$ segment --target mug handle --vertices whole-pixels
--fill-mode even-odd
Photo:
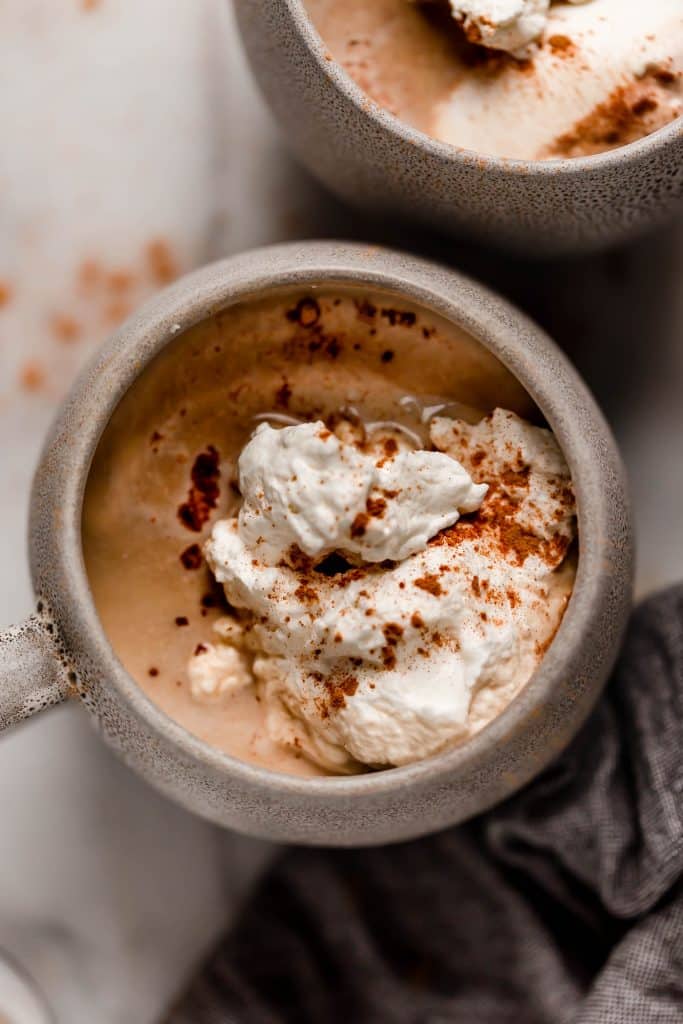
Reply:
[[[0,732],[35,714],[44,709],[60,703],[76,692],[74,672],[70,672],[58,650],[53,625],[42,618],[37,614],[33,614],[23,623],[0,634]]]

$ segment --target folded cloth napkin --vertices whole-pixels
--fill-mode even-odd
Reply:
[[[633,616],[621,658],[602,702],[571,747],[545,774],[508,802],[471,823],[425,839],[397,846],[345,851],[295,849],[287,853],[261,885],[236,928],[219,947],[167,1019],[168,1024],[504,1024],[677,1024],[683,1021],[683,590],[681,586],[647,601]]]

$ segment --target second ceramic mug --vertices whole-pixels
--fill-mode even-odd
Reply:
[[[501,159],[447,145],[408,125],[369,99],[341,66],[333,60],[307,14],[304,0],[236,0],[237,21],[254,74],[287,142],[299,160],[336,195],[372,214],[397,215],[464,237],[471,237],[534,255],[574,253],[624,241],[672,217],[683,201],[683,118],[641,140],[606,153],[581,158],[540,161]]]
[[[219,824],[270,839],[334,845],[368,844],[406,839],[453,824],[483,810],[525,784],[569,742],[593,706],[614,661],[630,606],[632,567],[631,523],[621,462],[609,430],[582,380],[547,336],[507,302],[455,272],[409,256],[374,247],[336,243],[302,243],[255,251],[199,270],[160,294],[123,326],[86,369],[59,414],[37,470],[31,505],[30,557],[39,610],[25,624],[0,636],[0,730],[60,700],[79,696],[106,741],[143,777],[191,810]],[[518,378],[553,429],[571,470],[578,502],[579,560],[574,591],[558,633],[530,682],[499,718],[463,746],[409,766],[352,777],[309,779],[280,774],[237,760],[198,740],[151,703],[119,662],[98,619],[84,565],[81,537],[82,499],[94,451],[115,407],[149,362],[183,331],[237,302],[286,288],[295,293],[323,284],[382,290],[435,312],[468,332]]]

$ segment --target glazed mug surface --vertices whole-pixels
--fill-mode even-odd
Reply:
[[[287,143],[299,161],[337,196],[371,213],[412,220],[462,238],[471,238],[535,256],[583,252],[625,241],[670,219],[681,208],[683,197],[683,118],[643,139],[603,154],[578,158],[535,161],[496,158],[443,143],[406,124],[371,100],[329,53],[308,16],[303,0],[234,0],[239,28],[254,75]]]
[[[103,737],[136,772],[187,808],[220,825],[268,839],[327,845],[373,844],[408,839],[462,821],[511,794],[544,768],[571,740],[591,710],[613,665],[631,604],[633,545],[629,503],[621,461],[613,438],[590,393],[562,353],[540,329],[507,302],[461,274],[432,263],[386,249],[349,243],[311,242],[264,248],[216,263],[187,276],[151,300],[112,337],[81,375],[56,419],[35,476],[30,515],[30,559],[38,610],[27,622],[0,636],[0,730],[62,700],[79,697]],[[167,716],[149,700],[119,662],[98,619],[84,564],[81,535],[82,499],[93,455],[115,407],[149,362],[184,331],[237,302],[284,289],[297,293],[329,284],[386,291],[430,310],[466,331],[517,377],[554,431],[573,475],[578,507],[579,557],[575,586],[560,628],[528,685],[494,722],[464,745],[410,766],[350,777],[309,779],[285,775],[237,760],[200,741]]]

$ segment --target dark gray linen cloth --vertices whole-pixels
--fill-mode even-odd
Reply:
[[[226,937],[167,1019],[169,1024],[550,1024],[666,1024],[683,1021],[683,586],[649,599],[632,617],[622,654],[604,698],[575,742],[548,771],[513,799],[468,824],[419,841],[373,849],[338,851],[295,849],[286,853],[260,886],[236,928]]]

